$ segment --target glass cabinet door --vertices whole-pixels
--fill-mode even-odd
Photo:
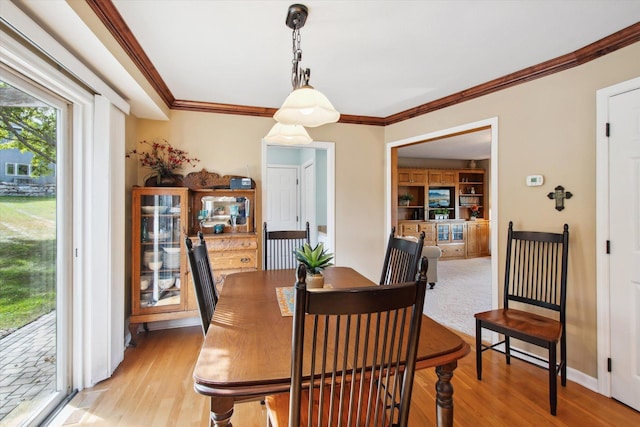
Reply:
[[[184,217],[182,209],[187,209],[186,191],[178,190],[171,191],[149,188],[134,189],[134,194],[138,193],[134,200],[133,231],[134,235],[133,254],[134,258],[133,273],[133,309],[133,313],[168,311],[179,310],[184,304],[181,286],[184,279],[184,250],[181,240]]]
[[[451,240],[454,241],[464,241],[464,224],[451,224]]]
[[[437,240],[440,242],[444,242],[449,241],[450,225],[448,224],[437,224]]]

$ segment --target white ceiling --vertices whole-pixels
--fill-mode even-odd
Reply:
[[[460,0],[456,1],[310,1],[302,2],[309,7],[309,18],[301,31],[302,65],[312,70],[311,83],[331,100],[338,111],[344,114],[385,117],[576,50],[624,28],[640,20],[640,1],[593,0],[495,1]],[[290,90],[291,50],[291,31],[285,24],[286,12],[293,1],[113,0],[116,7],[172,92],[176,99],[278,108]]]
[[[302,66],[312,70],[310,83],[327,96],[340,113],[359,116],[387,117],[574,51],[640,21],[640,0],[462,0],[364,1],[308,0],[309,16],[301,32]],[[291,89],[291,30],[285,24],[287,9],[294,1],[150,0],[111,0],[176,100],[278,108]],[[12,0],[106,81],[130,103],[132,113],[139,117],[158,119],[165,107],[158,104],[160,98],[126,72],[125,55],[109,50],[99,42],[108,34],[99,20],[76,16],[78,9],[90,10],[83,0]]]

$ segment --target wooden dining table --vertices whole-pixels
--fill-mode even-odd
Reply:
[[[194,387],[197,392],[210,397],[210,426],[231,426],[234,403],[271,394],[289,392],[291,376],[292,317],[283,315],[278,302],[276,288],[295,286],[295,270],[270,270],[236,273],[227,276],[213,317],[198,357],[194,372]],[[438,426],[453,426],[453,388],[451,381],[458,360],[469,353],[470,347],[462,338],[427,316],[423,315],[416,368],[421,369],[434,367],[438,378],[436,382],[436,414]],[[341,288],[378,285],[348,267],[330,267],[324,271],[325,287]]]

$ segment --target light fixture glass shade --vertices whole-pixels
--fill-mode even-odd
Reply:
[[[288,125],[280,123],[276,123],[264,138],[264,140],[268,143],[287,145],[304,144],[310,144],[313,140],[302,125]]]
[[[296,125],[301,125],[307,127],[315,127],[330,123],[338,122],[340,116],[331,103],[322,93],[309,86],[304,86],[291,92],[284,102],[282,106],[274,115],[274,119],[283,124]]]

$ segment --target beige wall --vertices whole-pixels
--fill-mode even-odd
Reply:
[[[385,248],[384,199],[384,143],[399,140],[493,117],[499,117],[498,188],[499,265],[503,266],[507,222],[513,220],[517,228],[559,231],[565,222],[570,225],[571,241],[570,245],[568,323],[569,366],[591,376],[596,377],[595,198],[595,94],[596,90],[640,75],[640,42],[584,65],[471,101],[383,128],[371,126],[334,124],[308,130],[315,140],[336,142],[336,264],[351,266],[373,280],[378,280]],[[272,119],[180,111],[172,111],[170,121],[137,120],[134,140],[163,138],[203,160],[195,170],[202,168],[222,174],[246,174],[247,168],[257,184],[259,198],[261,186],[261,139],[274,123]],[[545,196],[558,184],[574,194],[562,212],[555,211],[553,202]],[[525,187],[525,177],[529,174],[543,174],[546,185],[536,188]],[[138,183],[142,184],[145,170],[139,172]],[[255,221],[260,225],[262,216],[258,209]]]
[[[504,263],[505,241],[508,221],[513,220],[516,228],[552,231],[560,231],[564,222],[570,225],[570,250],[568,288],[568,366],[596,378],[596,304],[595,191],[596,93],[598,89],[640,76],[640,42],[628,47],[581,66],[471,101],[389,126],[385,130],[385,141],[391,142],[497,116],[499,120],[498,167],[498,208],[497,225],[499,232],[498,262],[502,270]],[[562,185],[573,194],[564,211],[558,212],[546,195],[557,185]],[[525,177],[530,174],[542,174],[546,183],[540,187],[525,187]]]
[[[384,256],[385,243],[384,228],[384,168],[383,128],[372,126],[334,124],[308,130],[315,141],[335,142],[336,152],[336,264],[350,266],[373,280],[378,280]],[[262,229],[261,198],[261,140],[275,122],[270,118],[263,118],[173,110],[169,121],[138,120],[135,141],[165,138],[175,146],[187,151],[190,157],[202,159],[196,168],[184,170],[184,174],[204,168],[222,175],[243,175],[249,174],[257,183],[256,224],[260,233]],[[142,185],[149,170],[140,169],[137,182]],[[135,160],[130,160],[129,166],[135,168]]]

